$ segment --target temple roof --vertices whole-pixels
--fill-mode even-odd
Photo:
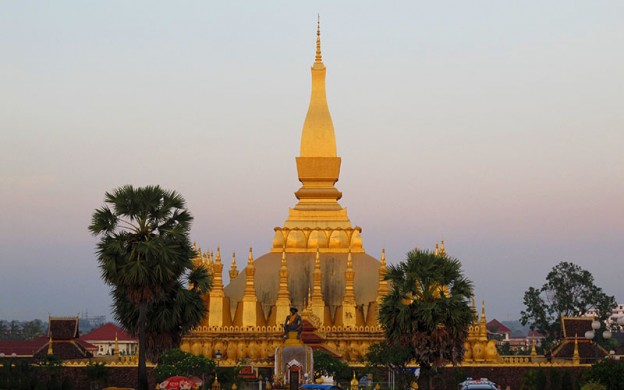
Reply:
[[[74,339],[79,337],[79,317],[49,317],[49,322],[48,337],[50,337],[54,340],[67,340]]]
[[[576,335],[579,338],[585,338],[585,332],[592,330],[591,323],[592,325],[593,318],[589,317],[562,317],[562,323],[563,337],[574,339]]]
[[[112,323],[108,323],[80,337],[83,340],[87,340],[91,342],[102,341],[109,341],[117,339],[119,341],[137,341],[137,338],[132,336],[125,330]]]

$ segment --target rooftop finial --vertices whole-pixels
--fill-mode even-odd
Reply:
[[[316,17],[318,17],[317,24],[317,32],[316,49],[316,53],[315,62],[317,63],[321,63],[322,61],[321,49],[320,32],[320,14]]]

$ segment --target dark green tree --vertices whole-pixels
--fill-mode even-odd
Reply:
[[[99,388],[106,382],[109,373],[105,363],[89,363],[85,368],[86,375],[90,382],[92,388]]]
[[[616,306],[615,297],[607,295],[598,287],[594,283],[593,275],[579,266],[568,262],[561,262],[548,273],[545,284],[540,288],[531,287],[524,293],[524,304],[526,308],[521,314],[520,322],[524,325],[529,324],[531,329],[537,330],[546,336],[545,347],[549,348],[553,343],[561,338],[561,316],[574,317],[582,315],[592,308],[597,310],[600,322],[606,320]]]
[[[137,384],[138,390],[149,390],[146,366],[146,331],[154,326],[154,319],[160,315],[152,311],[178,295],[186,281],[192,280],[187,298],[193,297],[194,306],[178,305],[176,310],[201,310],[197,317],[201,319],[206,309],[200,296],[209,288],[208,276],[204,268],[194,268],[192,260],[195,256],[189,237],[192,216],[185,207],[185,201],[180,194],[156,186],[138,187],[127,185],[105,194],[105,205],[94,212],[89,229],[92,234],[100,237],[97,247],[97,256],[103,280],[112,287],[116,319],[139,339],[139,362]],[[167,328],[162,331],[171,337],[171,332],[184,330]],[[118,308],[128,304],[135,308],[134,312]],[[198,325],[191,323],[187,327]]]
[[[369,349],[366,355],[366,360],[369,367],[378,369],[377,376],[381,376],[383,371],[380,369],[390,370],[394,372],[396,383],[399,388],[409,388],[410,383],[414,378],[412,371],[405,369],[408,362],[413,360],[412,350],[403,346],[391,344],[384,342],[372,344]]]
[[[202,356],[198,356],[184,352],[178,349],[171,349],[161,355],[157,366],[154,370],[156,381],[160,382],[167,378],[178,375],[185,376],[196,376],[203,379],[209,383],[215,372],[215,362]]]
[[[41,336],[45,334],[44,323],[38,319],[34,319],[36,320],[26,322],[22,324],[22,334],[24,339],[33,339]]]
[[[319,378],[322,376],[334,377],[335,381],[343,381],[351,378],[351,372],[348,364],[333,355],[329,352],[322,350],[313,350],[314,366],[314,372],[315,378]]]
[[[584,383],[588,383],[592,382],[601,384],[605,386],[607,390],[624,390],[624,360],[605,359],[591,366],[591,368],[583,372],[582,380]]]
[[[427,251],[414,250],[408,253],[405,261],[389,267],[386,278],[392,282],[392,290],[383,300],[380,310],[380,322],[384,330],[387,342],[392,345],[410,349],[414,360],[420,365],[423,388],[432,388],[432,376],[436,374],[438,367],[451,363],[456,364],[462,360],[464,351],[463,346],[468,326],[473,321],[473,314],[469,302],[472,295],[472,283],[463,275],[460,262],[445,255],[437,255]]]

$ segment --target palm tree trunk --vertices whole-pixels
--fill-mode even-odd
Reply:
[[[149,390],[149,386],[148,381],[146,363],[146,347],[145,332],[147,312],[147,303],[141,302],[139,305],[138,330],[139,342],[138,371],[137,386],[137,390]]]

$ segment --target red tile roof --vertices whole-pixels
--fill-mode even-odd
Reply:
[[[103,341],[114,341],[116,336],[119,341],[138,341],[138,339],[134,337],[130,336],[128,332],[112,323],[108,323],[80,337],[81,340],[85,340],[90,342]]]
[[[492,319],[494,320],[489,321],[486,326],[487,329],[493,329],[495,333],[511,333],[512,331],[496,319]]]
[[[38,338],[30,340],[0,340],[0,353],[2,353],[6,356],[11,356],[14,352],[16,356],[32,356],[45,345],[47,345],[49,340],[47,336],[43,336]]]

